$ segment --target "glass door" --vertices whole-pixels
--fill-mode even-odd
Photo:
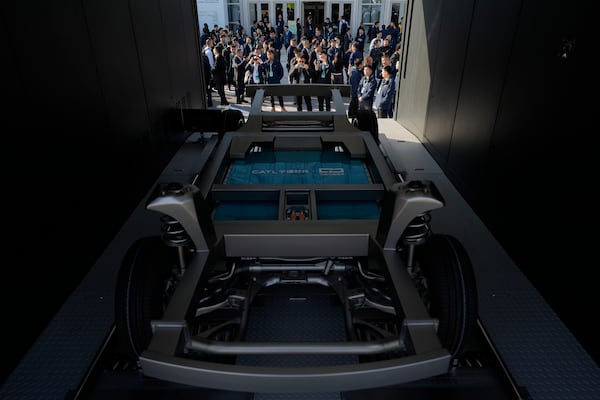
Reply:
[[[381,27],[382,23],[379,21],[381,12],[381,0],[362,0],[361,11],[361,19],[364,24],[365,32],[368,32],[370,27],[376,22],[380,22],[379,26]]]
[[[334,2],[331,5],[331,10],[330,14],[332,23],[333,23],[334,31],[339,34],[339,23],[342,16],[344,16],[346,21],[349,26],[350,24],[352,15],[351,14],[352,3]]]
[[[269,10],[269,3],[263,2],[265,3],[252,3],[249,5],[250,11],[250,17],[251,23],[255,21],[263,21],[265,24],[270,21]]]
[[[324,20],[324,2],[320,1],[321,2],[305,2],[303,12],[304,10],[304,22],[310,16],[312,16],[314,27],[321,26]]]
[[[352,3],[342,3],[341,8],[342,6],[342,14],[345,18],[345,19],[350,25],[352,18],[351,11],[352,7]]]
[[[295,3],[275,3],[275,12],[276,16],[282,15],[284,23],[289,27],[292,22],[295,25],[296,16],[295,18]]]

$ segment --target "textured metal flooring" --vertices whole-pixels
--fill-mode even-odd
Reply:
[[[307,296],[304,289],[295,285],[284,285],[273,292],[260,297],[259,305],[253,305],[250,311],[247,333],[245,339],[250,342],[267,341],[279,342],[286,341],[347,341],[344,317],[344,310],[341,305],[333,303],[333,296],[322,293],[318,293]],[[348,355],[322,355],[308,354],[306,355],[246,355],[237,357],[237,364],[242,365],[284,367],[302,367],[331,365],[354,364],[358,362],[357,356]]]
[[[343,341],[347,340],[345,332],[344,311],[341,305],[333,303],[333,297],[325,294],[315,294],[307,296],[302,288],[288,285],[273,293],[262,296],[258,306],[251,307],[247,333],[244,340],[251,341]],[[332,365],[349,364],[357,363],[357,357],[350,355],[323,355],[307,354],[305,355],[247,355],[238,357],[237,364],[241,365],[287,367],[302,367]],[[254,393],[254,400],[341,400],[341,393]]]

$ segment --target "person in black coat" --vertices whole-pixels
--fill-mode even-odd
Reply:
[[[297,32],[296,35],[297,39],[303,38],[302,37],[303,34],[302,25],[300,21],[300,18],[297,18],[296,21],[296,28]]]
[[[245,82],[244,82],[247,60],[243,55],[243,49],[240,47],[236,49],[236,54],[233,59],[232,66],[234,73],[234,79],[236,95],[236,100],[237,104],[240,104],[247,101],[244,100],[245,86]]]
[[[305,25],[305,36],[310,40],[308,41],[312,41],[313,38],[315,33],[315,27],[312,16],[309,15],[306,20]]]
[[[264,64],[264,72],[266,76],[265,80],[267,84],[280,84],[282,79],[284,75],[284,70],[282,65],[280,61],[275,56],[276,53],[274,49],[270,48],[267,52],[267,60]],[[284,104],[283,96],[278,96],[279,103],[282,111],[286,111]],[[275,100],[274,96],[271,96],[271,103],[272,111],[275,111]]]
[[[311,81],[311,74],[308,61],[308,57],[304,54],[299,57],[297,62],[291,63],[290,67],[289,77],[289,81],[298,84],[309,84]],[[302,111],[302,101],[303,97],[308,111],[312,111],[312,105],[310,96],[297,96],[296,99],[297,111]]]
[[[215,85],[221,101],[220,105],[229,105],[225,95],[225,89],[224,89],[227,79],[227,64],[223,55],[221,46],[214,46],[213,51],[215,58],[215,62],[213,70],[213,77]]]

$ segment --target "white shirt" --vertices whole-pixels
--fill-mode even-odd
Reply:
[[[260,81],[259,70],[259,66],[260,65],[254,64],[253,69],[253,77],[254,83],[259,83]]]
[[[207,46],[204,51],[206,56],[208,57],[211,70],[214,69],[215,60],[214,58],[214,54],[212,48]]]

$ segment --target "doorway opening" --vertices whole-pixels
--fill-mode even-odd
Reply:
[[[325,10],[324,2],[308,2],[304,3],[304,22],[308,16],[312,16],[314,25],[316,27],[322,27],[324,19],[324,8]]]

